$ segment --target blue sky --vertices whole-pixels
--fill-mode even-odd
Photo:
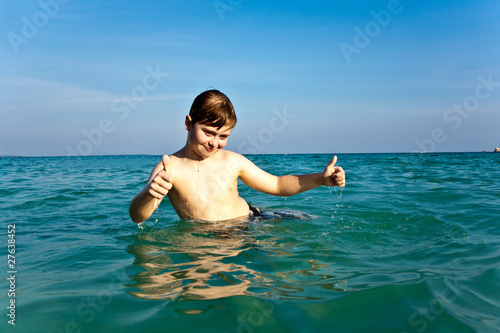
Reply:
[[[208,88],[214,87],[226,93],[236,108],[238,123],[226,148],[243,153],[333,153],[491,150],[500,144],[500,19],[500,3],[496,0],[434,1],[419,0],[363,1],[260,1],[256,0],[112,1],[41,0],[37,1],[1,1],[0,82],[0,155],[10,154],[23,156],[109,154],[171,154],[185,144],[184,118],[195,96]]]

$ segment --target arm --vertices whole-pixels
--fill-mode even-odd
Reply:
[[[147,183],[144,187],[132,200],[129,209],[129,214],[134,223],[141,223],[149,218],[165,196],[173,186],[173,178],[168,171],[169,156],[165,155],[162,159],[162,162],[158,163],[153,170]]]
[[[256,190],[269,194],[280,196],[289,196],[313,189],[322,185],[329,186],[336,186],[345,187],[345,171],[340,167],[334,167],[338,157],[335,156],[322,173],[318,173],[301,175],[287,175],[278,177],[268,173],[259,168],[245,157],[241,156],[242,160],[239,178],[246,184]]]

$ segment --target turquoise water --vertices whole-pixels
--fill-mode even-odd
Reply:
[[[486,153],[462,154],[340,154],[338,164],[346,169],[347,185],[343,192],[321,188],[287,198],[269,196],[240,185],[240,196],[267,212],[265,217],[238,223],[211,223],[179,220],[167,199],[141,230],[128,217],[129,200],[140,190],[159,157],[145,156],[64,157],[54,158],[0,158],[1,200],[2,278],[0,284],[0,331],[17,332],[415,332],[499,332],[500,322],[500,154]],[[320,172],[332,157],[327,155],[254,155],[248,157],[263,169],[276,174]],[[9,295],[8,242],[15,238],[15,298]],[[8,323],[10,299],[15,299],[15,327]],[[15,225],[15,236],[9,232],[9,225]]]

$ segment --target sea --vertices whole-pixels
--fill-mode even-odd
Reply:
[[[448,332],[500,332],[500,153],[405,153],[399,154],[338,154],[338,165],[344,167],[347,183],[344,189],[323,187],[285,198],[260,193],[240,182],[239,194],[248,202],[262,210],[263,215],[243,220],[212,222],[179,219],[168,200],[164,200],[152,217],[140,226],[132,222],[128,210],[131,199],[141,190],[160,156],[0,157],[0,310],[0,332],[302,332],[395,332],[399,333]],[[266,171],[278,175],[321,172],[334,155],[325,154],[248,155],[249,159]]]

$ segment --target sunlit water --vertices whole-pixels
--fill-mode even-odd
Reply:
[[[500,327],[500,154],[340,154],[338,162],[347,172],[347,186],[343,191],[320,188],[284,199],[259,193],[240,184],[240,196],[264,211],[263,216],[246,220],[214,223],[179,220],[167,199],[163,201],[156,213],[140,228],[127,216],[130,199],[140,190],[160,157],[145,156],[46,158],[0,158],[2,249],[4,276],[8,277],[7,257],[8,225],[16,225],[16,326],[8,325],[9,283],[4,277],[0,283],[0,331],[19,332],[383,332],[497,332]],[[322,171],[332,157],[328,155],[256,155],[248,157],[266,171],[276,174],[296,174]]]

